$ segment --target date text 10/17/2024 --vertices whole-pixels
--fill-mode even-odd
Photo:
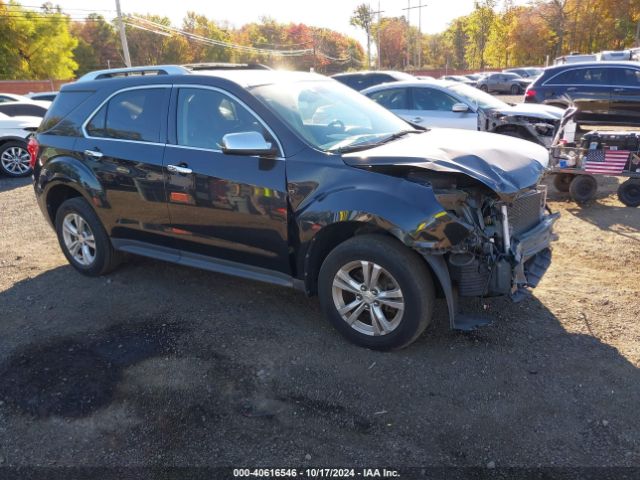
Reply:
[[[397,478],[401,476],[397,470],[382,468],[345,469],[337,468],[313,468],[299,469],[277,468],[256,469],[244,468],[233,469],[233,476],[236,478],[248,477],[265,478],[348,478]]]

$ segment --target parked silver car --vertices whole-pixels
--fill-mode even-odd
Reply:
[[[560,108],[541,105],[521,104],[512,106],[487,93],[458,82],[435,80],[430,81],[398,82],[376,86],[366,89],[362,93],[411,123],[429,128],[436,127],[486,131],[517,137],[537,143],[546,147],[550,146],[554,134],[564,111]]]
[[[515,73],[505,73],[501,72],[487,75],[479,80],[476,87],[486,92],[509,93],[513,95],[522,94],[531,83],[532,79],[523,78]]]

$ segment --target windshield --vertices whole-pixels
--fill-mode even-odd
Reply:
[[[476,88],[463,84],[457,84],[450,87],[450,89],[468,102],[482,109],[501,109],[509,106],[508,105],[495,97]]]
[[[409,124],[365,96],[333,80],[315,80],[265,85],[252,88],[251,93],[286,122],[288,126],[315,147],[325,151],[336,151],[359,145],[372,145],[412,129]]]

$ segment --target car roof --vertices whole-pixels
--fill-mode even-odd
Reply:
[[[459,82],[446,80],[428,79],[423,80],[391,82],[373,86],[363,90],[361,93],[365,93],[388,89],[393,89],[401,87],[435,87],[441,89],[445,89],[462,84]]]
[[[253,63],[220,63],[210,62],[208,63],[196,63],[180,65],[175,64],[159,65],[152,65],[128,67],[98,70],[89,72],[76,80],[78,82],[92,81],[97,79],[120,78],[131,76],[179,75],[205,71],[222,70],[272,70],[264,65]]]
[[[563,64],[561,65],[551,66],[545,69],[546,72],[562,70],[574,68],[597,67],[605,67],[609,66],[618,67],[627,67],[631,66],[633,67],[640,68],[640,62],[628,61],[587,61],[585,62],[579,62]]]
[[[365,75],[384,74],[391,75],[408,76],[406,75],[413,76],[410,74],[405,72],[389,70],[365,70],[363,71],[345,72],[332,75],[332,78],[336,78],[341,77],[355,75]]]
[[[287,71],[281,70],[247,70],[238,69],[234,70],[203,70],[195,72],[185,72],[178,74],[142,75],[96,79],[70,83],[63,86],[62,90],[67,91],[99,89],[108,85],[117,85],[117,88],[125,88],[130,86],[153,85],[171,83],[179,83],[188,79],[188,84],[193,84],[195,79],[218,78],[232,82],[244,88],[250,88],[262,85],[268,85],[278,83],[304,81],[332,81],[329,77],[315,73]]]

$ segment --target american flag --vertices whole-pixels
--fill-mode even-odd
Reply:
[[[588,173],[609,174],[613,175],[621,173],[624,169],[628,161],[631,152],[624,150],[589,150],[585,159],[584,168]]]

